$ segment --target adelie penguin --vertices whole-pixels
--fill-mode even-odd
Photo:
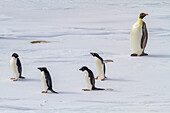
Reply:
[[[97,73],[97,77],[94,79],[98,79],[100,77],[102,81],[104,81],[106,77],[105,75],[106,71],[106,68],[105,63],[109,62],[113,62],[113,60],[103,60],[103,58],[98,55],[100,54],[94,53],[90,53],[96,60],[96,65]]]
[[[147,15],[149,14],[141,13],[139,16],[138,20],[133,26],[131,30],[130,37],[130,44],[132,53],[131,56],[144,56],[149,55],[143,51],[145,51],[145,48],[147,43],[148,37],[148,32],[146,26],[146,24],[143,20],[143,18]]]
[[[20,61],[19,56],[17,53],[13,53],[10,61],[10,68],[14,77],[15,78],[10,78],[14,81],[17,81],[19,78],[24,79],[26,78],[20,75],[22,75],[22,66]]]
[[[48,93],[46,92],[50,91],[54,93],[59,93],[55,91],[52,89],[52,80],[49,72],[46,67],[40,67],[38,68],[41,72],[41,82],[45,90],[46,91],[42,91],[42,93]]]
[[[84,66],[83,67],[79,69],[79,70],[84,72],[86,84],[87,84],[87,89],[81,89],[85,91],[98,90],[112,90],[114,89],[110,89],[96,88],[95,85],[95,79],[93,73],[88,67]]]

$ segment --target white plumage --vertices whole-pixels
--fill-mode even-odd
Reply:
[[[85,76],[85,80],[87,85],[87,87],[90,91],[92,89],[92,85],[90,81],[89,73],[85,70],[84,72]]]
[[[12,57],[10,61],[10,68],[13,75],[15,79],[18,79],[19,77],[18,67],[16,63],[17,63],[17,58],[13,57]]]
[[[102,68],[104,68],[102,63],[100,59],[96,57],[95,56],[96,62],[96,66],[97,72],[97,76],[101,78],[102,79],[106,78],[104,76],[104,69]]]
[[[43,87],[46,91],[48,88],[45,77],[45,74],[43,70],[41,73],[41,82],[43,86]]]
[[[141,47],[142,32],[142,28],[143,20],[139,18],[137,22],[133,25],[130,35],[130,43],[132,52],[138,55],[138,56],[142,54],[143,50]]]

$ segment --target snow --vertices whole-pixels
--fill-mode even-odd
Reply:
[[[104,113],[102,112],[111,113],[170,113],[170,53],[170,37],[170,0],[135,0],[137,1],[129,0],[55,0],[0,0],[0,6],[0,70],[1,74],[0,79],[0,112],[5,113],[55,113],[69,113]],[[141,57],[130,57],[130,32],[132,25],[137,21],[138,15],[142,12],[150,14],[144,18],[149,32],[149,39],[146,50],[149,56]],[[86,64],[93,72],[96,75],[95,59],[90,54],[90,52],[97,52],[105,59],[111,59],[115,62],[106,64],[106,71],[108,79],[104,81],[96,80],[96,86],[100,88],[113,88],[115,91],[93,91],[87,92],[80,90],[86,87],[83,73],[79,69]],[[14,52],[18,53],[23,66],[23,75],[27,79],[16,82],[10,81],[11,74],[9,64],[11,56]],[[43,89],[40,79],[41,74],[37,67],[46,66],[51,74],[53,83],[53,88],[60,94],[40,94]],[[31,44],[30,41],[35,41],[40,40],[52,41],[51,43]]]

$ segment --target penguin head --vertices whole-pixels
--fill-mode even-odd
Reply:
[[[88,70],[88,67],[84,66],[78,70],[83,71]]]
[[[47,68],[45,67],[38,67],[40,68],[36,68],[38,69],[42,72],[43,71],[47,71]]]
[[[146,15],[149,15],[145,13],[141,13],[139,16],[139,18],[143,19]]]
[[[14,53],[13,52],[12,57],[18,58],[20,56],[16,53]]]
[[[95,57],[99,58],[100,56],[96,53],[89,53],[94,57]]]

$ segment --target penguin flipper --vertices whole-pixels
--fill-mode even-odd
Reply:
[[[21,77],[22,71],[22,66],[20,61],[18,57],[17,59],[17,64],[16,64],[18,68],[19,78]]]
[[[94,86],[95,86],[95,79],[94,78],[90,78],[91,85]]]
[[[147,42],[148,38],[148,34],[145,22],[143,21],[142,29],[142,33],[141,44],[141,48],[144,49],[145,49]]]
[[[103,63],[103,66],[104,76],[105,78],[106,68],[105,63]]]
[[[112,60],[104,60],[104,63],[115,62]]]
[[[52,82],[51,77],[49,72],[47,72],[49,71],[45,72],[45,76],[46,82],[48,89],[48,90],[52,90]]]

